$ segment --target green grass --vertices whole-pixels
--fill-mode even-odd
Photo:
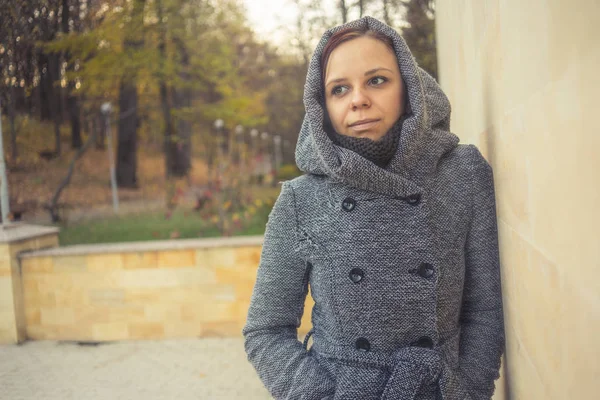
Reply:
[[[174,211],[170,218],[166,218],[164,212],[141,213],[99,219],[61,227],[59,238],[61,245],[89,244],[123,242],[156,240],[162,240],[174,238],[190,238],[217,237],[221,236],[216,224],[202,219],[198,213],[190,210],[178,210]],[[256,213],[243,222],[240,228],[231,233],[236,236],[245,235],[263,235],[270,210],[269,206],[263,206],[256,211]]]

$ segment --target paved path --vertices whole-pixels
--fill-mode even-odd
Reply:
[[[239,338],[205,338],[174,340],[118,342],[94,346],[48,341],[37,341],[27,342],[22,345],[0,345],[0,400],[6,400],[155,400],[243,399],[252,400],[264,400],[271,399],[248,362],[243,349],[243,341]]]

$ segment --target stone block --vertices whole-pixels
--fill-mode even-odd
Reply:
[[[241,284],[253,286],[256,279],[257,270],[257,266],[247,265],[241,264],[235,267],[228,267],[218,266],[214,268],[218,283],[226,283]]]
[[[229,302],[223,302],[215,301],[211,303],[205,303],[201,309],[201,313],[197,314],[198,320],[200,322],[204,325],[206,323],[218,322],[223,321],[234,321],[238,320],[236,313],[236,307],[235,303]]]
[[[129,339],[155,339],[164,338],[165,334],[164,327],[162,323],[152,323],[149,322],[145,323],[128,323],[128,335]]]
[[[68,308],[56,308],[40,307],[41,321],[42,325],[48,326],[73,325],[75,322],[73,310]]]
[[[174,268],[189,267],[195,265],[196,257],[196,250],[192,249],[186,250],[166,250],[158,252],[158,268]]]
[[[254,246],[252,247],[242,247],[234,249],[235,257],[235,263],[240,269],[245,270],[249,269],[254,271],[258,267],[260,260],[262,248],[261,246]]]
[[[159,301],[161,297],[162,291],[158,291],[153,288],[129,288],[125,290],[125,301],[130,304],[144,304],[151,303]]]
[[[123,322],[121,321],[115,321],[111,319],[111,313],[114,309],[113,307],[105,306],[76,306],[73,310],[74,316],[76,323],[82,325],[91,326],[95,324],[109,324],[115,322]]]
[[[36,307],[34,308],[25,308],[25,311],[26,325],[40,325],[41,323],[41,313],[40,308]]]
[[[63,256],[55,257],[54,262],[54,272],[59,273],[81,273],[87,271],[87,256],[83,255],[67,255]]]
[[[9,277],[0,277],[0,311],[7,311],[14,312],[13,292],[12,279]]]
[[[7,327],[2,324],[1,319],[0,321],[0,344],[12,344],[16,342],[17,341],[16,336],[16,332],[14,328],[15,327]],[[2,318],[1,316],[0,314],[0,318]]]
[[[91,254],[87,256],[86,261],[87,266],[87,270],[91,272],[101,272],[119,270],[123,269],[123,258],[121,254],[117,253],[113,253],[111,254]]]
[[[149,322],[154,322],[168,324],[182,320],[181,311],[181,307],[176,304],[162,303],[149,304],[145,308],[145,320]]]
[[[158,268],[159,265],[158,260],[158,252],[138,252],[134,253],[126,253],[122,254],[122,261],[124,269],[143,269]]]
[[[11,277],[12,275],[12,269],[10,260],[6,260],[0,259],[0,278],[7,277]]]
[[[212,268],[236,268],[236,256],[234,251],[230,248],[208,248],[197,252],[196,265],[205,266]]]
[[[54,272],[53,263],[53,257],[49,256],[43,257],[29,257],[21,259],[21,266],[24,276],[31,274],[50,273]]]
[[[47,325],[41,324],[43,325],[27,325],[26,330],[26,337],[31,340],[59,340],[60,338],[58,334],[59,328],[56,326]]]
[[[192,322],[178,321],[180,322],[168,323],[164,324],[164,331],[165,337],[170,338],[187,338],[204,337],[202,325],[196,322]]]
[[[142,305],[127,305],[122,307],[108,307],[109,311],[109,318],[110,322],[140,323],[146,321],[145,307]]]
[[[108,323],[95,323],[91,324],[92,330],[92,339],[98,341],[108,341],[127,340],[131,338],[129,332],[128,324],[125,322],[112,322]]]
[[[167,268],[162,268],[150,270],[126,270],[115,272],[113,276],[117,278],[117,286],[128,289],[141,289],[179,287],[189,286],[203,284],[211,284],[217,281],[214,271],[207,268],[197,266],[193,267]]]
[[[243,321],[215,321],[213,322],[206,322],[202,323],[202,337],[236,337],[240,336],[243,328]]]
[[[123,305],[125,301],[125,289],[114,289],[93,289],[88,292],[90,306],[91,305],[115,306],[117,307]]]

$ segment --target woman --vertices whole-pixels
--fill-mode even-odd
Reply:
[[[504,338],[494,187],[491,168],[474,145],[458,145],[458,138],[449,132],[450,104],[435,80],[417,66],[403,39],[392,29],[369,16],[325,32],[310,63],[304,94],[306,113],[296,151],[296,162],[306,175],[285,183],[268,221],[259,269],[244,332],[247,355],[266,387],[276,399],[491,399],[499,370]],[[313,344],[309,349],[296,338],[309,285],[315,302],[312,314]]]

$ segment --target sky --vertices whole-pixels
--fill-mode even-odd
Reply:
[[[251,25],[261,39],[277,42],[277,29],[282,26],[295,24],[297,16],[297,9],[292,3],[285,0],[242,0],[247,10],[247,15]]]

